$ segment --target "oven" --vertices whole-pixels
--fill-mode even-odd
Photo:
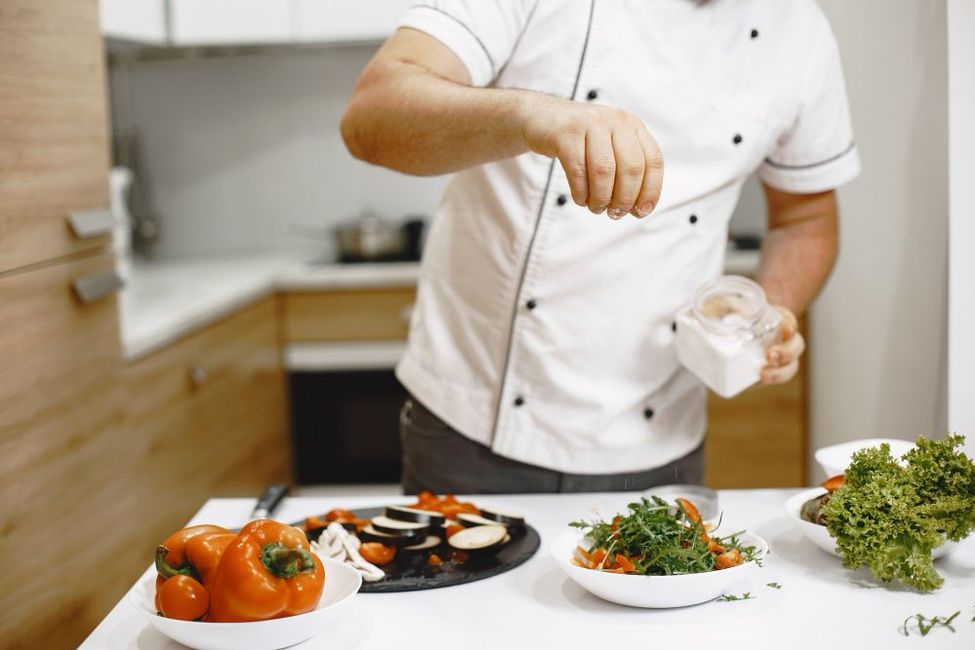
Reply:
[[[399,341],[314,344],[291,344],[286,347],[285,362],[289,377],[295,480],[299,485],[357,483],[392,483],[400,481],[399,413],[407,394],[394,375],[394,367],[405,350],[405,342]]]

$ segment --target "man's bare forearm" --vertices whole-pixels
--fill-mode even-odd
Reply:
[[[564,170],[574,202],[598,214],[605,212],[614,220],[629,214],[643,219],[658,203],[663,181],[663,158],[657,143],[639,118],[619,108],[578,102],[533,91],[471,87],[468,71],[459,58],[441,42],[419,31],[401,27],[383,46],[361,75],[341,124],[343,138],[352,155],[369,162],[414,175],[438,175],[530,152],[557,159]]]
[[[770,215],[770,228],[762,247],[762,256],[758,279],[768,295],[770,302],[784,306],[798,316],[803,314],[825,283],[833,266],[837,252],[837,213],[835,195],[831,192],[798,197],[771,196],[767,187]]]
[[[400,61],[390,61],[371,68],[361,79],[341,124],[343,138],[354,156],[372,163],[414,175],[434,175],[452,172],[475,165],[518,155],[528,150],[521,127],[526,106],[544,96],[530,91],[475,88],[446,79],[416,64]]]

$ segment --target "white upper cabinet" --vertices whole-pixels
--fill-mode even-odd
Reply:
[[[102,31],[107,37],[156,45],[193,46],[227,46],[261,44],[367,42],[381,41],[392,34],[403,15],[415,0],[100,0]]]
[[[239,45],[289,42],[295,40],[293,26],[293,0],[170,0],[171,41],[175,45]]]
[[[416,4],[416,0],[372,0],[356,2],[345,0],[292,0],[295,4],[295,21],[298,40],[305,42],[313,42],[376,41],[385,39],[392,34],[400,20],[410,6]]]
[[[164,45],[167,40],[165,0],[100,0],[100,16],[102,33],[107,37],[128,41],[158,45]]]

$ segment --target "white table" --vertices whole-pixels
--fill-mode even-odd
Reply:
[[[936,565],[946,581],[941,590],[929,595],[878,585],[865,573],[843,570],[838,560],[806,542],[784,516],[783,505],[792,490],[722,491],[721,504],[726,520],[754,530],[768,541],[772,552],[751,590],[755,599],[735,602],[712,602],[680,609],[650,610],[623,607],[599,600],[570,581],[547,553],[546,541],[565,530],[567,521],[622,509],[634,494],[544,495],[471,497],[522,511],[543,536],[542,548],[530,561],[513,571],[476,583],[420,592],[358,595],[347,607],[342,625],[297,647],[399,650],[547,648],[683,648],[725,650],[772,648],[835,650],[913,647],[975,649],[975,545],[970,541]],[[81,647],[158,649],[179,647],[146,625],[124,598],[93,632]],[[291,521],[334,508],[407,502],[401,495],[387,499],[374,497],[290,498],[274,513],[277,519]],[[191,521],[236,526],[245,521],[254,503],[251,499],[211,499]],[[962,612],[955,623],[956,633],[936,628],[926,637],[902,637],[898,627],[911,614],[946,615],[958,610]],[[782,584],[779,590],[766,586],[771,582]]]

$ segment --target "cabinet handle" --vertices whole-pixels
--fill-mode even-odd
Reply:
[[[91,304],[115,293],[124,286],[124,282],[114,269],[97,272],[77,278],[72,283],[73,290],[80,301],[85,304]]]
[[[68,221],[72,230],[77,238],[83,240],[110,234],[114,225],[114,218],[110,209],[97,209],[95,210],[81,211],[70,214]]]
[[[400,318],[403,325],[409,327],[415,307],[415,302],[411,302],[406,304],[401,308],[400,313]]]
[[[208,376],[206,369],[202,366],[198,364],[192,364],[188,370],[188,376],[191,382],[195,387],[199,387],[203,385],[207,382]]]

